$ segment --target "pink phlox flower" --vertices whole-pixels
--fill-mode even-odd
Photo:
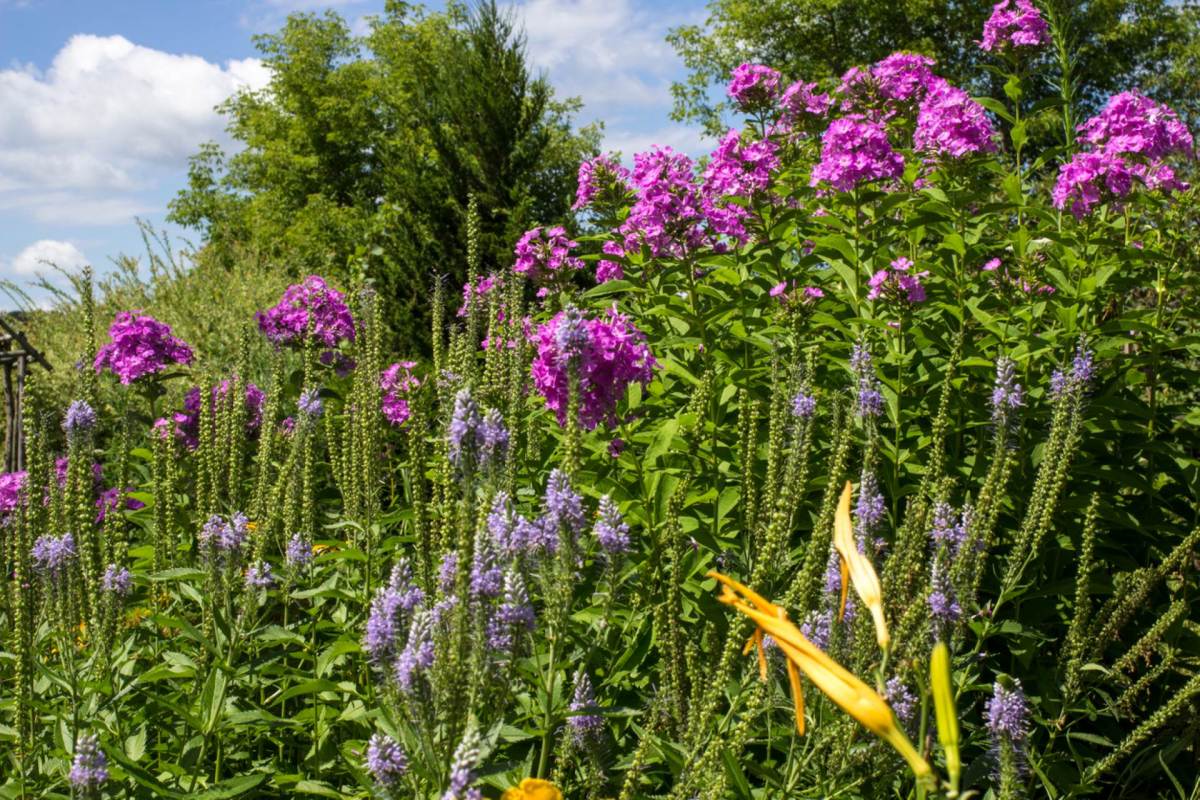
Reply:
[[[772,103],[777,97],[782,78],[778,71],[770,67],[759,64],[744,63],[733,69],[726,93],[744,110],[752,110]]]
[[[1002,0],[994,5],[991,15],[984,25],[983,38],[977,43],[984,51],[996,53],[1011,50],[1039,48],[1048,45],[1051,41],[1049,26],[1037,7],[1029,0]]]
[[[879,180],[898,179],[904,171],[904,158],[893,149],[883,125],[856,114],[838,119],[831,123],[822,138],[821,160],[812,170],[810,184],[815,187],[824,182],[839,192],[850,191],[863,184]]]

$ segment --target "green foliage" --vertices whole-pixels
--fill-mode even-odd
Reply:
[[[115,259],[114,268],[97,280],[95,308],[87,308],[92,296],[84,275],[71,273],[47,274],[27,288],[8,281],[0,286],[18,308],[17,328],[25,331],[54,369],[39,377],[50,396],[70,396],[79,378],[76,364],[94,350],[92,319],[98,328],[94,334],[103,340],[106,326],[118,311],[140,309],[157,318],[171,320],[176,332],[192,346],[201,360],[218,372],[236,365],[244,331],[254,326],[253,313],[272,304],[289,282],[286,274],[266,268],[239,249],[237,257],[227,262],[215,260],[207,247],[198,253],[177,250],[167,235],[141,223],[145,253],[143,259],[124,254]],[[252,341],[254,372],[267,366],[269,345],[256,336]],[[103,405],[114,406],[119,396],[108,384],[102,384],[99,398]],[[48,303],[39,304],[31,297],[30,290],[48,295]]]
[[[476,195],[483,210],[482,260],[489,271],[510,263],[512,242],[523,229],[568,215],[578,161],[596,149],[597,129],[575,131],[570,122],[580,103],[555,100],[548,81],[529,70],[521,32],[492,1],[469,11],[456,3],[440,14],[393,1],[362,38],[353,35],[340,15],[292,15],[282,30],[255,40],[273,77],[267,89],[236,95],[221,107],[239,151],[227,156],[211,143],[190,160],[189,184],[171,204],[171,220],[203,232],[210,259],[227,264],[249,258],[264,269],[294,277],[317,272],[347,278],[367,274],[388,301],[388,323],[397,340],[427,348],[433,277],[444,272],[459,284],[465,279],[462,245],[468,198]]]
[[[721,115],[729,109],[722,89],[731,70],[744,61],[768,64],[797,79],[812,81],[839,77],[853,65],[876,62],[898,49],[919,52],[937,58],[940,74],[979,93],[1000,97],[1004,77],[983,71],[983,53],[974,45],[994,3],[945,0],[901,0],[892,3],[873,0],[766,0],[749,4],[738,0],[710,0],[705,24],[679,26],[668,37],[689,70],[688,78],[673,86],[676,119],[702,122],[710,134],[724,133]],[[1058,14],[1069,37],[1076,87],[1076,119],[1088,116],[1112,93],[1137,86],[1170,104],[1192,122],[1200,118],[1200,109],[1190,80],[1200,44],[1200,20],[1193,4],[1158,0],[1048,0],[1036,3]],[[1036,101],[1056,92],[1058,77],[1055,65],[1048,61],[1039,66],[1030,94]]]
[[[531,777],[552,780],[567,798],[751,800],[772,797],[1187,797],[1196,790],[1200,628],[1193,619],[1200,543],[1200,341],[1197,189],[1106,197],[1081,220],[1055,210],[1046,195],[1058,151],[1022,158],[1029,98],[1014,90],[986,107],[1013,123],[999,152],[935,162],[899,145],[909,166],[901,178],[837,193],[810,185],[820,140],[778,132],[768,108],[745,123],[745,141],[776,145],[768,189],[730,200],[747,209],[745,241],[692,237],[697,219],[669,220],[669,249],[631,248],[621,258],[622,278],[586,288],[567,280],[535,295],[536,279],[505,269],[449,323],[441,283],[433,288],[431,362],[415,366],[416,382],[386,371],[385,296],[361,278],[347,292],[357,324],[349,376],[323,364],[316,341],[262,356],[233,323],[203,347],[195,446],[147,423],[179,399],[169,374],[121,389],[84,371],[33,383],[24,410],[30,473],[0,528],[0,664],[0,796],[64,796],[81,734],[96,733],[109,762],[106,797],[397,797],[533,799],[512,789]],[[589,329],[583,346],[563,320],[605,320],[613,306],[643,333],[656,361],[651,379],[616,386],[609,422],[582,424],[615,344]],[[113,396],[100,425],[69,440],[65,480],[54,474],[67,401]],[[467,199],[462,269],[477,287],[487,262],[488,211]],[[766,623],[730,611],[709,570],[736,578],[772,602]],[[580,247],[594,263],[619,220],[637,219],[617,191]],[[73,528],[80,551],[57,573],[34,557],[35,541]],[[99,458],[119,503],[94,523],[89,460]],[[873,280],[903,256],[926,290],[919,298]],[[239,381],[261,363],[262,424],[252,426]],[[853,529],[833,535],[845,482],[857,484]],[[991,702],[1021,690],[1029,710],[994,724]],[[380,739],[406,752],[404,775],[381,772]],[[790,655],[804,635],[856,679],[853,683],[813,654]],[[108,564],[131,569],[129,595],[103,588]],[[199,292],[184,272],[145,299]],[[911,141],[911,108],[887,121],[895,142]],[[546,406],[547,375],[566,391],[562,420]],[[180,303],[162,315],[184,331],[195,308]],[[629,552],[604,544],[617,524],[628,525]],[[76,342],[85,354],[97,344],[86,323]],[[883,740],[911,742],[907,765]],[[93,303],[85,284],[78,317],[93,319]],[[839,568],[856,544],[855,571]],[[868,611],[881,609],[887,638]]]

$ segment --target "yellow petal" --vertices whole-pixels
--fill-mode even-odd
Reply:
[[[563,800],[562,793],[558,788],[548,781],[532,778],[527,778],[522,780],[519,786],[506,790],[502,796],[502,800]]]
[[[840,596],[838,621],[840,622],[844,619],[847,603],[849,586],[850,582],[849,577],[849,568],[847,562],[843,559],[839,559],[840,563]]]
[[[735,594],[743,597],[748,600],[761,611],[774,615],[784,610],[767,600],[750,588],[720,573],[710,570],[706,575],[721,583]]]
[[[755,622],[760,630],[772,636],[796,671],[789,670],[789,679],[792,683],[793,701],[797,711],[797,729],[803,731],[803,701],[798,672],[802,672],[841,709],[886,741],[905,759],[919,780],[927,783],[933,772],[897,723],[890,707],[880,695],[835,661],[809,640],[787,619],[784,610],[733,580],[717,573],[708,573],[724,585],[719,601],[732,606]]]
[[[852,484],[847,482],[842,493],[835,517],[834,545],[844,564],[843,576],[847,570],[856,592],[873,617],[878,645],[883,649],[887,649],[890,642],[883,611],[881,586],[873,566],[868,558],[860,552],[854,539],[850,513],[850,504],[852,493]],[[843,598],[845,589],[843,578]]]
[[[804,702],[803,691],[799,672],[793,661],[790,658],[787,662],[787,670],[793,701],[797,732],[801,737],[805,734]]]
[[[950,657],[948,647],[945,642],[937,642],[931,656],[930,670],[931,690],[934,702],[939,741],[945,754],[947,770],[953,791],[957,792],[961,763],[959,749],[959,733],[951,681]]]

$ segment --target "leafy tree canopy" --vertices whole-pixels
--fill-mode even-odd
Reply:
[[[676,27],[668,37],[690,71],[686,80],[673,86],[676,119],[702,122],[710,132],[720,132],[723,104],[712,89],[725,83],[732,68],[745,61],[769,64],[794,79],[817,80],[839,76],[852,65],[874,62],[899,49],[925,53],[939,60],[939,74],[981,93],[999,96],[1002,87],[978,80],[982,67],[993,62],[975,45],[992,10],[992,3],[957,0],[776,0],[710,0],[706,24]],[[1200,118],[1200,101],[1194,90],[1194,66],[1200,53],[1200,11],[1193,0],[1047,0],[1037,3],[1061,24],[1071,44],[1077,112],[1087,115],[1111,93],[1136,86],[1170,104],[1189,120]],[[1056,93],[1058,76],[1049,52],[1044,65],[1035,65],[1035,96]]]
[[[365,36],[355,36],[337,13],[291,15],[281,31],[255,39],[272,76],[264,91],[238,93],[220,108],[240,149],[230,156],[210,142],[191,159],[188,184],[171,203],[171,221],[203,232],[208,256],[231,261],[248,257],[294,276],[315,272],[346,278],[360,269],[390,298],[392,332],[422,347],[427,337],[432,277],[442,273],[461,283],[466,273],[465,229],[469,197],[475,195],[480,206],[479,259],[484,272],[509,264],[512,243],[526,227],[568,216],[578,162],[597,150],[599,129],[572,127],[578,100],[557,100],[545,76],[534,74],[527,61],[524,38],[511,17],[489,0],[471,9],[455,2],[439,14],[401,2],[390,2]]]

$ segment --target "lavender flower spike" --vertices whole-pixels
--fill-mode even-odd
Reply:
[[[1004,427],[1010,417],[1010,412],[1021,407],[1023,403],[1023,390],[1021,384],[1016,382],[1015,367],[1015,362],[1007,357],[1000,357],[996,363],[996,375],[991,402],[993,422],[999,427]]]
[[[99,744],[98,738],[93,734],[81,734],[76,739],[74,757],[69,775],[69,780],[73,788],[84,797],[98,797],[100,786],[108,780],[107,759]]]
[[[69,441],[81,434],[87,433],[93,430],[97,422],[97,415],[94,409],[84,400],[75,400],[69,406],[64,417],[63,428]]]
[[[575,675],[575,687],[572,701],[569,706],[569,710],[573,714],[566,720],[576,744],[581,746],[595,739],[603,728],[603,719],[599,715],[587,713],[579,713],[595,707],[595,698],[591,682],[586,672],[581,669]]]
[[[450,772],[449,784],[441,800],[468,800],[468,790],[474,779],[474,773],[480,754],[480,737],[478,732],[473,726],[464,735],[454,754]]]
[[[1028,705],[1019,680],[1012,678],[1012,688],[1007,688],[999,682],[994,683],[993,696],[987,701],[987,726],[994,739],[998,742],[1003,741],[1015,747],[1022,745],[1028,732]]]
[[[64,573],[68,565],[76,556],[75,542],[72,534],[68,532],[56,537],[45,535],[37,539],[31,550],[31,555],[36,571],[51,578],[57,578]]]
[[[599,501],[598,516],[593,532],[601,548],[609,559],[627,553],[630,549],[629,526],[623,522],[616,504],[608,495],[603,495]]]
[[[380,733],[374,733],[371,738],[367,749],[366,762],[367,768],[378,787],[386,793],[394,789],[407,771],[408,767],[407,757],[398,742]]]

